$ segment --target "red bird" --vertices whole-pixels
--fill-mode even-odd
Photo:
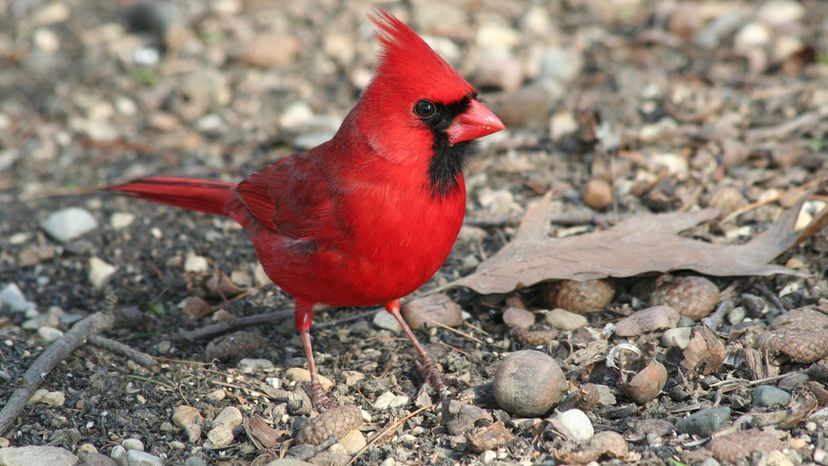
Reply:
[[[462,168],[472,140],[504,129],[502,122],[476,98],[477,92],[404,23],[381,9],[372,20],[379,29],[377,36],[383,48],[377,73],[332,139],[316,147],[272,163],[237,184],[176,177],[148,177],[107,189],[151,201],[229,217],[240,223],[249,234],[261,263],[269,278],[294,297],[294,320],[302,337],[312,379],[311,386],[316,403],[325,395],[318,383],[309,334],[315,303],[339,307],[383,305],[398,321],[414,345],[427,380],[439,389],[445,389],[434,365],[400,314],[400,300],[426,282],[447,259],[463,222],[466,200]]]

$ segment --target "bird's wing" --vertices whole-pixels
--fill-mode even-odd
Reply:
[[[311,153],[299,153],[270,164],[243,180],[236,189],[242,203],[252,217],[263,227],[280,234],[299,239],[321,240],[331,233],[332,198],[328,188],[329,182],[321,168],[321,164]]]

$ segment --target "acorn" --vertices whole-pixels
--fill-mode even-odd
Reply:
[[[659,362],[655,360],[651,360],[648,365],[636,374],[628,383],[621,385],[621,390],[638,404],[643,404],[653,399],[660,393],[667,381],[667,372],[665,367]]]
[[[578,313],[583,314],[599,312],[611,303],[615,293],[613,285],[607,280],[588,280],[582,281],[568,280],[564,280],[559,283],[556,294],[554,296],[554,306]],[[548,297],[552,294],[550,289]]]
[[[613,202],[613,192],[612,188],[608,182],[600,178],[596,178],[589,181],[584,188],[582,194],[582,199],[586,205],[593,209],[602,210],[608,207]]]
[[[659,279],[655,289],[650,296],[652,305],[666,305],[678,310],[681,315],[696,320],[706,317],[711,313],[719,302],[719,291],[716,285],[706,278],[698,276],[692,276],[672,277],[668,275]]]

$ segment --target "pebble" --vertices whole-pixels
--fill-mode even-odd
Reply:
[[[539,80],[549,80],[557,82],[561,84],[566,84],[576,78],[580,72],[583,62],[582,55],[572,48],[552,47],[542,49],[540,60]]]
[[[296,55],[300,49],[300,43],[297,38],[291,35],[280,33],[270,33],[268,34],[259,34],[255,35],[253,40],[244,47],[240,57],[243,62],[254,67],[265,68],[272,68],[289,63]]]
[[[197,320],[209,314],[212,310],[211,306],[202,298],[195,296],[191,296],[184,301],[182,307],[186,316],[193,320]]]
[[[685,433],[704,437],[708,437],[722,428],[729,422],[731,411],[728,407],[713,408],[704,409],[694,414],[679,420],[675,423],[676,430],[681,433]]]
[[[209,443],[209,448],[215,449],[219,449],[227,447],[234,441],[233,428],[226,425],[221,425],[210,430],[207,435]]]
[[[243,417],[239,409],[232,406],[228,406],[222,410],[220,414],[213,420],[213,426],[227,426],[231,428],[238,427],[243,422]]]
[[[46,326],[38,328],[38,335],[44,342],[49,343],[53,342],[59,339],[63,336],[63,332],[61,330],[51,327]]]
[[[335,133],[330,130],[320,130],[307,133],[304,133],[296,137],[293,141],[293,145],[300,150],[306,150],[317,146],[331,139]]]
[[[738,51],[744,52],[757,47],[764,47],[770,40],[772,35],[768,27],[760,23],[753,22],[755,23],[749,23],[740,29],[734,39],[734,48]]]
[[[513,47],[520,42],[520,36],[517,31],[499,22],[490,21],[484,23],[479,26],[476,32],[475,40],[478,46],[482,49],[496,49]]]
[[[172,418],[173,423],[184,430],[187,434],[188,438],[191,443],[197,442],[201,436],[201,426],[203,419],[197,408],[185,405],[180,405],[175,408]]]
[[[483,464],[489,464],[493,462],[493,461],[497,459],[497,453],[491,450],[486,450],[481,454],[480,459]]]
[[[110,457],[114,460],[121,466],[129,466],[128,464],[127,451],[124,447],[120,445],[115,445],[110,452]]]
[[[701,464],[700,462],[700,466],[720,466],[720,463],[716,460],[712,458],[706,458]]]
[[[163,462],[161,458],[155,456],[140,450],[129,450],[127,453],[127,458],[128,466],[163,466]]]
[[[815,448],[813,455],[813,459],[817,464],[822,465],[828,465],[828,452],[821,448]]]
[[[791,400],[791,395],[786,391],[773,386],[765,385],[760,385],[754,389],[753,396],[753,405],[759,407],[785,407]]]
[[[134,221],[135,217],[132,213],[117,212],[112,214],[110,218],[110,225],[115,229],[122,229],[130,225]]]
[[[789,0],[771,0],[773,1],[764,2],[757,12],[757,19],[762,22],[774,26],[779,26],[800,21],[804,16],[806,12],[805,8],[800,2]]]
[[[593,209],[602,210],[611,205],[613,198],[613,190],[611,185],[605,180],[596,178],[589,181],[584,188],[582,194],[582,199],[586,205]]]
[[[727,316],[727,320],[731,325],[735,325],[743,321],[747,315],[744,307],[739,306],[735,308],[728,312]]]
[[[289,368],[285,373],[285,378],[298,383],[310,382],[310,373],[307,369],[295,367],[293,368]],[[334,386],[334,382],[330,379],[319,374],[319,382],[323,389],[328,390]]]
[[[503,313],[503,320],[509,327],[525,329],[534,324],[535,320],[535,315],[531,312],[521,308],[514,307],[510,307]]]
[[[208,466],[208,464],[206,460],[198,456],[191,456],[186,459],[183,464],[185,466]]]
[[[314,113],[308,104],[300,100],[289,105],[281,116],[279,122],[282,127],[286,129],[297,129],[301,127],[310,125],[314,119]]]
[[[474,79],[474,85],[477,87],[494,87],[499,88],[505,91],[514,91],[520,88],[524,79],[520,61],[511,55],[507,50],[501,49],[489,49],[482,52],[479,56],[475,66]]]
[[[507,412],[520,416],[531,417],[542,416],[552,408],[560,400],[567,388],[566,378],[555,360],[547,354],[533,350],[524,350],[508,354],[498,366],[495,373],[493,383],[493,393],[498,405]]]
[[[492,451],[506,446],[513,438],[512,433],[507,429],[501,420],[492,424],[475,429],[467,433],[467,438],[470,448],[475,452]]]
[[[661,339],[662,345],[668,348],[673,347],[683,349],[688,346],[691,338],[692,327],[679,327],[677,328],[669,329],[664,332]]]
[[[40,401],[45,404],[49,406],[54,407],[63,406],[65,402],[65,394],[61,391],[53,391],[45,394]]]
[[[222,389],[216,389],[206,394],[206,398],[211,401],[215,402],[223,400],[226,396],[226,392]]]
[[[251,374],[255,372],[264,371],[270,371],[274,369],[274,366],[272,362],[266,359],[255,359],[245,358],[240,360],[237,366],[240,371],[245,374]]]
[[[377,312],[374,316],[372,322],[377,328],[388,330],[395,333],[399,333],[403,330],[400,325],[396,319],[388,312],[383,309]]]
[[[112,275],[116,272],[117,267],[110,264],[97,257],[92,256],[89,260],[89,268],[88,277],[91,284],[96,288],[101,289]]]
[[[342,371],[341,375],[343,378],[346,385],[350,386],[354,385],[365,378],[365,374],[361,372],[357,371]]]
[[[361,431],[357,429],[353,429],[337,441],[345,448],[345,449],[349,455],[353,455],[366,445],[367,441]]]
[[[635,336],[661,329],[670,328],[675,327],[680,317],[679,312],[671,307],[662,305],[663,306],[655,306],[640,310],[630,315],[623,318],[616,323],[616,334],[620,336]]]
[[[401,314],[410,327],[414,329],[418,329],[430,326],[438,326],[457,327],[463,323],[462,308],[447,295],[442,293],[438,293],[421,298],[418,298],[406,303],[402,307]]]
[[[573,440],[580,443],[589,440],[594,434],[594,429],[590,420],[584,412],[578,409],[572,409],[559,414],[553,418],[558,423],[567,430]]]
[[[189,253],[185,259],[184,268],[185,272],[200,273],[206,273],[209,267],[207,259],[205,257],[197,255],[193,253]]]
[[[22,292],[16,284],[10,283],[4,287],[0,293],[0,304],[3,309],[13,312],[24,312],[37,309],[34,303],[27,301]]]
[[[573,330],[588,325],[588,320],[585,316],[561,309],[554,309],[546,314],[545,319],[548,324],[556,328],[563,330]]]
[[[144,451],[144,445],[142,441],[138,439],[133,438],[129,438],[122,441],[121,444],[125,449],[130,450],[135,450]]]
[[[51,237],[57,241],[63,243],[71,241],[97,228],[98,224],[96,220],[89,211],[79,207],[70,207],[52,213],[40,224],[41,228]]]
[[[78,464],[79,460],[74,454],[62,448],[51,446],[27,446],[23,447],[12,447],[0,449],[0,464],[4,466],[30,466],[37,465],[60,466],[73,466]]]
[[[396,395],[390,391],[386,391],[378,397],[376,401],[373,403],[373,407],[378,410],[383,410],[401,407],[409,403],[409,397],[404,395]]]

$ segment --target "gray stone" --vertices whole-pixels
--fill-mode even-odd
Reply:
[[[119,466],[128,466],[128,462],[127,453],[126,449],[120,445],[115,445],[110,452],[110,457],[117,462]]]
[[[272,370],[274,366],[272,362],[266,359],[252,359],[247,358],[240,360],[237,366],[240,371],[245,374],[250,374],[255,372],[262,371]]]
[[[208,465],[207,461],[202,458],[198,456],[191,456],[186,459],[183,464],[185,466],[208,466]]]
[[[730,408],[725,407],[704,409],[690,416],[678,420],[675,425],[678,432],[700,436],[707,437],[718,431],[728,423],[731,412]]]
[[[0,465],[7,466],[28,466],[37,465],[60,466],[73,466],[78,464],[79,460],[75,455],[65,449],[51,446],[27,446],[23,447],[12,447],[0,449]]]
[[[372,321],[375,326],[381,329],[388,330],[395,333],[399,333],[403,330],[396,319],[388,312],[384,310],[379,310],[374,316]]]
[[[71,241],[97,228],[98,223],[91,213],[84,209],[77,207],[70,207],[52,213],[40,224],[41,228],[51,237],[57,241],[64,243]]]
[[[791,399],[791,395],[786,391],[776,387],[767,385],[763,385],[756,387],[753,393],[753,405],[759,407],[773,407],[778,406],[782,407],[787,405]]]
[[[51,327],[46,326],[38,328],[38,336],[44,341],[48,343],[54,342],[63,336],[63,332],[61,330]]]
[[[143,442],[138,439],[133,438],[129,438],[124,440],[121,444],[125,449],[130,450],[135,450],[144,451],[144,446]]]
[[[26,299],[22,292],[16,284],[10,283],[5,286],[0,293],[0,307],[11,312],[24,312],[35,309],[36,305],[26,300]]]
[[[160,458],[140,450],[129,450],[127,454],[128,466],[163,466],[163,460]]]

